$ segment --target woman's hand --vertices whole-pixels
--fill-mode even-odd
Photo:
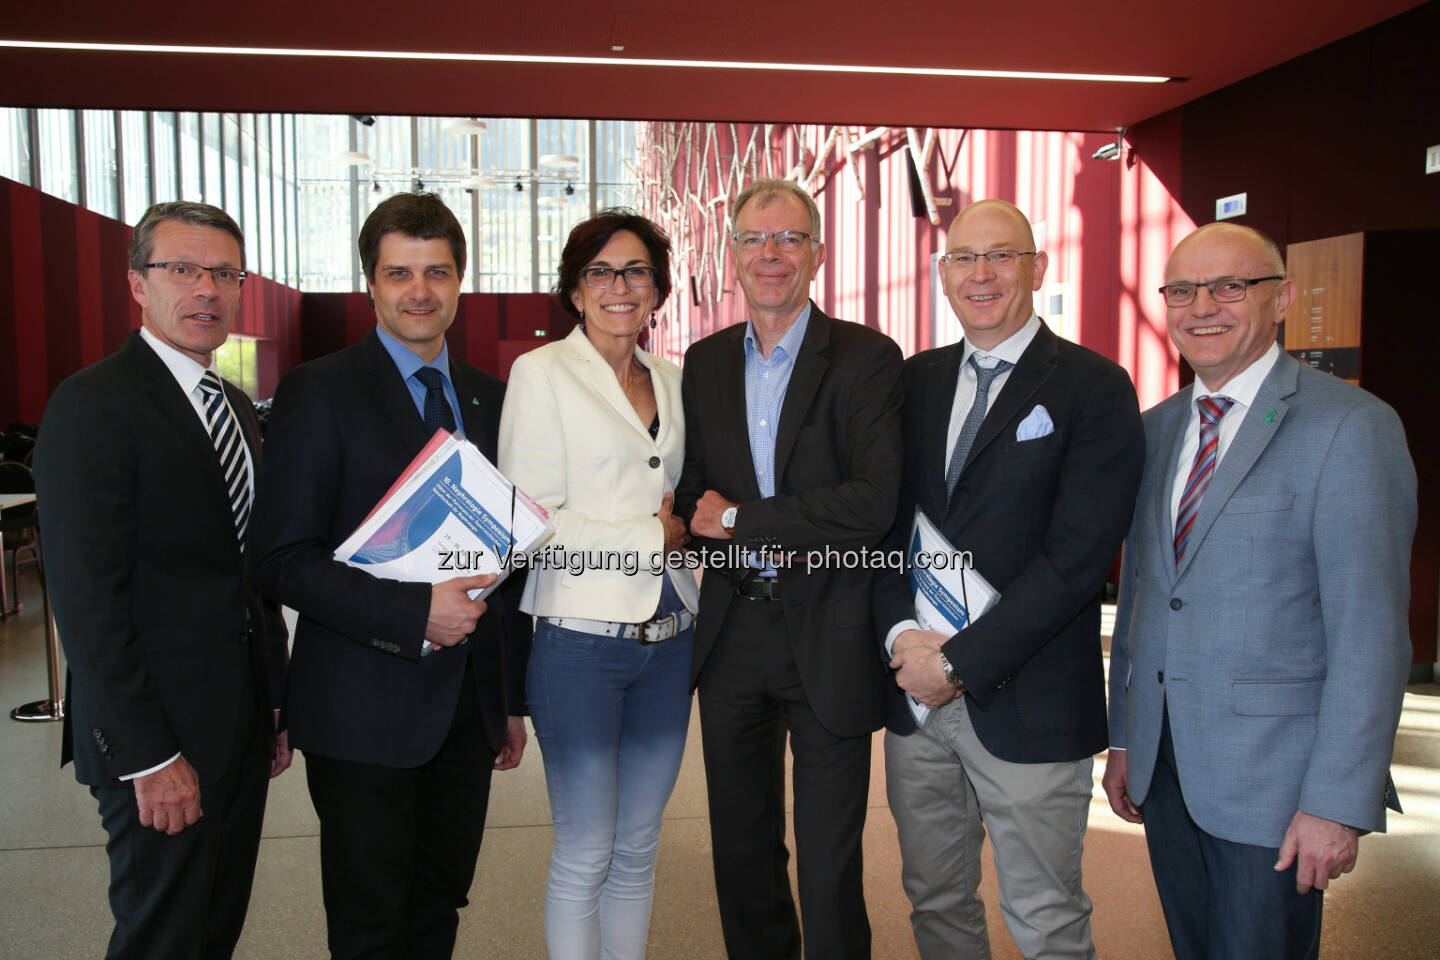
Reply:
[[[667,492],[663,495],[660,509],[656,515],[661,522],[664,530],[664,549],[667,556],[672,552],[680,550],[689,542],[690,538],[685,523],[673,514],[672,510],[674,497],[673,492]]]

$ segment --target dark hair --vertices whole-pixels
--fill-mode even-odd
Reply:
[[[573,317],[584,319],[580,311],[571,300],[571,295],[582,281],[582,272],[617,232],[628,231],[636,235],[645,247],[654,270],[655,310],[665,303],[671,289],[669,262],[671,249],[671,239],[656,223],[628,208],[617,207],[606,209],[572,227],[561,257],[557,278],[551,293],[561,307]]]
[[[437,194],[424,192],[394,194],[376,206],[366,219],[359,232],[358,247],[364,274],[369,281],[374,282],[381,240],[386,234],[397,233],[421,240],[442,239],[449,241],[458,276],[463,278],[466,264],[466,240],[459,221]]]
[[[239,266],[243,269],[245,265],[245,243],[242,231],[232,218],[223,210],[208,204],[184,201],[175,201],[153,204],[142,216],[132,232],[128,253],[130,269],[140,271],[145,269],[145,264],[151,261],[153,249],[153,233],[156,226],[166,221],[175,220],[198,226],[211,227],[225,231],[234,237],[239,247],[241,259]]]

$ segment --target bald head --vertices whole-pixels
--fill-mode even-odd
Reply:
[[[1016,228],[1015,236],[1024,245],[1017,249],[1034,250],[1035,246],[1031,225],[1025,214],[1012,204],[1000,199],[986,199],[971,204],[960,211],[950,225],[947,235],[950,250],[956,249],[955,242],[957,231],[962,230],[966,220],[979,214],[989,213],[991,216],[1008,218]]]
[[[1167,306],[1167,326],[1170,337],[1209,392],[1216,392],[1263,357],[1274,345],[1280,324],[1295,297],[1294,282],[1285,279],[1283,260],[1275,243],[1259,231],[1235,224],[1217,223],[1199,228],[1179,243],[1166,263],[1166,285],[1183,284],[1193,296],[1188,303]]]
[[[1043,251],[1036,251],[1029,219],[1011,203],[993,199],[970,204],[957,215],[948,231],[948,252],[978,254],[971,263],[942,262],[941,278],[947,298],[963,328],[966,341],[981,350],[991,350],[1020,330],[1031,317],[1033,293],[1041,287],[1048,260]],[[986,255],[1007,250],[1020,255],[1005,261],[987,259]]]
[[[1261,231],[1238,224],[1217,222],[1202,226],[1187,236],[1178,244],[1167,262],[1166,282],[1195,278],[1172,277],[1171,266],[1192,248],[1204,248],[1223,247],[1245,251],[1264,266],[1266,273],[1285,275],[1284,257],[1275,241]]]

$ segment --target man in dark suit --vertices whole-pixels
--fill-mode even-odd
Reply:
[[[524,748],[523,681],[530,627],[504,593],[473,602],[466,592],[491,583],[492,577],[464,576],[434,585],[381,579],[333,559],[333,550],[352,533],[439,427],[461,433],[493,461],[504,385],[448,355],[444,335],[456,315],[466,242],[456,218],[435,194],[399,194],[379,204],[361,227],[359,247],[378,327],[358,344],[299,367],[282,379],[273,408],[252,536],[253,574],[265,593],[300,611],[285,709],[292,743],[305,752],[308,787],[321,824],[321,861],[330,948],[334,957],[450,957],[483,835],[492,770],[516,766]]]
[[[1196,374],[1194,382],[1145,414],[1147,463],[1126,551],[1110,670],[1110,743],[1104,785],[1114,812],[1130,822],[1143,822],[1154,875],[1176,958],[1233,957],[1312,960],[1319,952],[1324,889],[1355,865],[1360,832],[1385,829],[1388,772],[1411,656],[1408,628],[1411,545],[1416,523],[1416,475],[1399,418],[1391,407],[1360,388],[1299,363],[1275,343],[1279,328],[1296,290],[1274,241],[1249,227],[1223,222],[1202,227],[1180,242],[1167,262],[1165,295],[1169,336]]]
[[[964,209],[951,225],[941,269],[945,292],[964,330],[964,341],[916,355],[905,364],[905,466],[897,521],[887,547],[905,548],[916,511],[923,511],[956,550],[970,552],[974,569],[1001,594],[994,607],[958,633],[926,631],[915,621],[910,587],[902,571],[888,569],[876,578],[876,627],[898,681],[891,685],[886,752],[888,799],[896,821],[916,940],[923,958],[990,956],[984,907],[977,895],[982,841],[989,830],[1006,925],[1026,958],[1095,957],[1088,924],[1091,905],[1081,886],[1082,843],[1091,792],[1093,755],[1105,747],[1106,723],[1100,633],[1100,592],[1127,528],[1142,467],[1144,446],[1135,391],[1126,371],[1097,354],[1056,337],[1032,311],[1032,292],[1041,288],[1047,263],[1022,212],[1004,201],[986,200]],[[918,730],[910,707],[917,699],[935,711]]]
[[[893,341],[867,328],[827,317],[807,299],[811,280],[826,256],[815,201],[793,183],[769,180],[754,183],[735,200],[733,225],[736,270],[751,318],[694,344],[687,353],[682,382],[686,417],[686,461],[675,504],[706,554],[691,680],[698,685],[717,889],[727,950],[734,958],[799,958],[802,945],[786,867],[783,761],[787,731],[794,760],[796,846],[806,954],[824,958],[869,957],[870,931],[863,898],[861,839],[868,791],[871,735],[882,723],[884,677],[867,636],[870,570],[838,561],[787,566],[785,553],[876,547],[892,521],[900,462],[899,420],[901,352]],[[743,552],[768,549],[776,555],[745,558]]]
[[[49,400],[35,452],[35,471],[48,584],[69,669],[63,762],[73,755],[77,777],[97,797],[111,864],[110,902],[115,918],[108,958],[229,958],[242,930],[251,888],[268,782],[289,764],[289,749],[273,734],[286,656],[286,632],[277,610],[266,610],[243,576],[242,554],[261,442],[250,399],[212,371],[212,352],[226,341],[245,279],[243,237],[233,219],[217,208],[195,203],[166,203],[148,209],[131,237],[129,283],[143,322],[116,353],[65,380]]]

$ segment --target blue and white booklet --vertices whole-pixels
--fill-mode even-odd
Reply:
[[[546,511],[511,483],[474,445],[441,429],[435,435],[356,530],[333,553],[334,558],[378,577],[435,584],[462,575],[497,574],[494,585],[469,593],[473,600],[489,595],[508,576],[512,555],[527,552],[551,534]]]
[[[906,558],[915,619],[922,629],[952,635],[964,629],[991,608],[1001,595],[973,566],[968,553],[957,551],[921,510],[916,509]],[[934,714],[932,709],[910,696],[908,703],[917,725],[923,729]]]

